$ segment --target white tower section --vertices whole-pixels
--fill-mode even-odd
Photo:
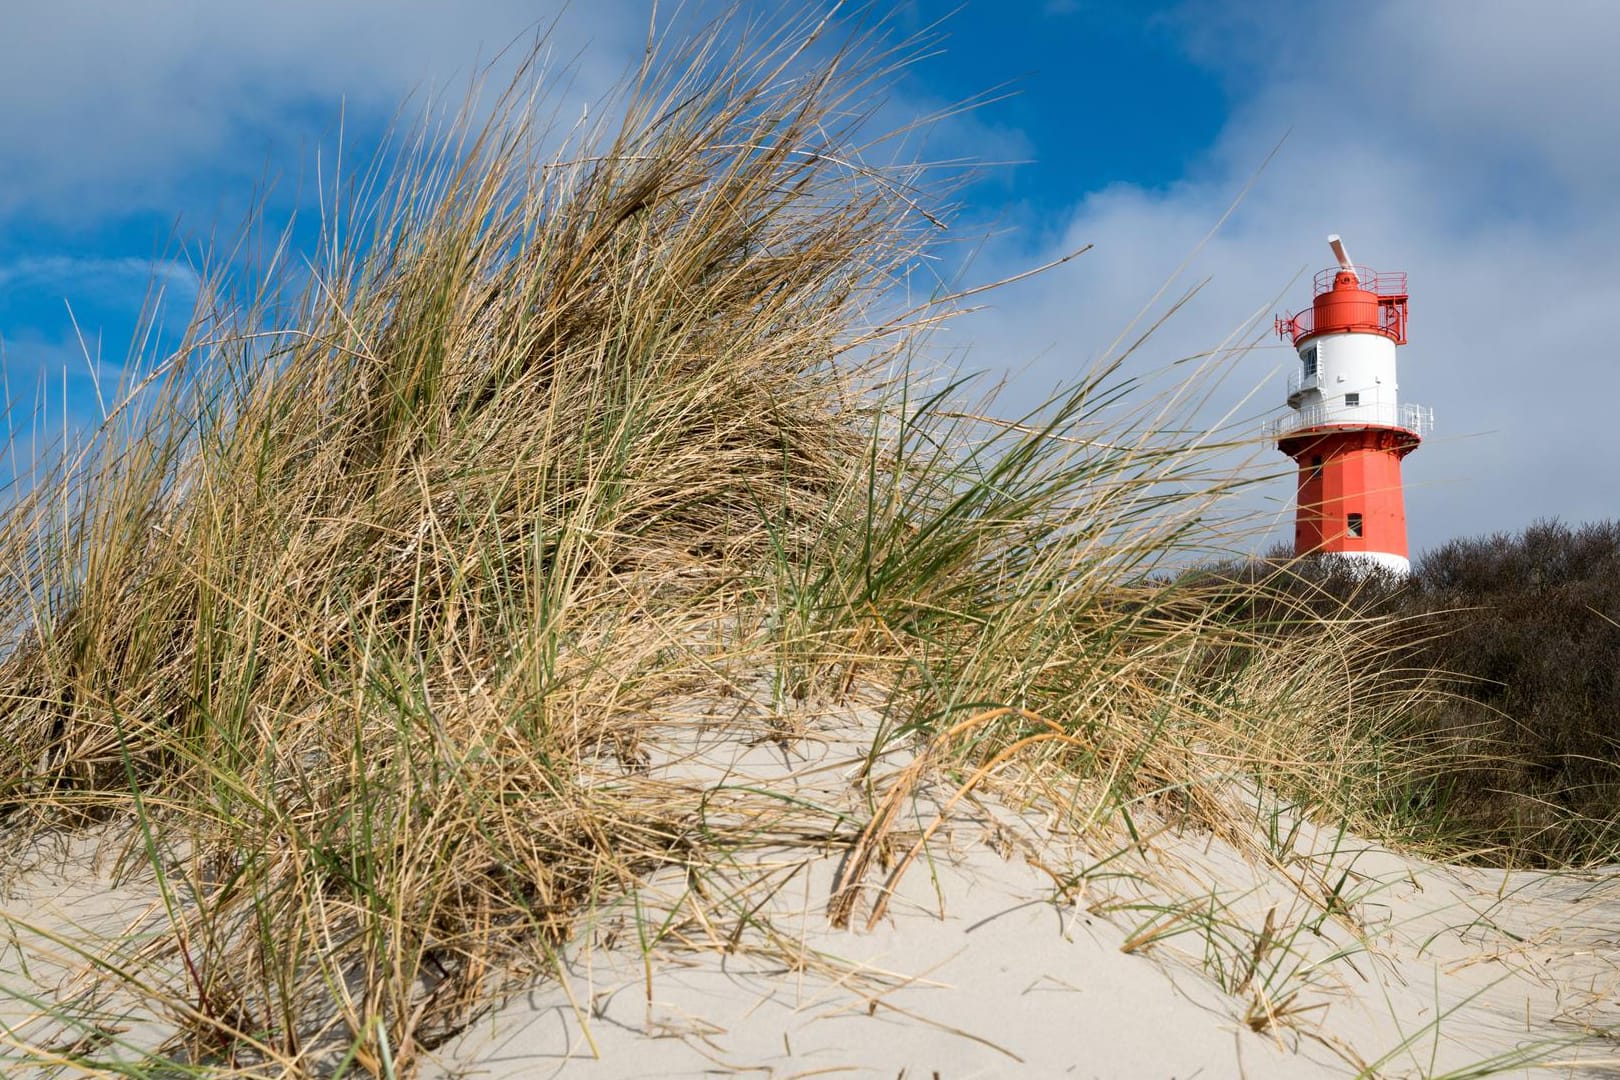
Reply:
[[[1312,337],[1298,346],[1300,368],[1290,377],[1287,404],[1298,412],[1297,424],[1300,428],[1341,424],[1402,426],[1398,397],[1396,343],[1388,337],[1374,334],[1343,332]]]

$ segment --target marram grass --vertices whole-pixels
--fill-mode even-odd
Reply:
[[[896,300],[940,236],[940,192],[926,170],[885,165],[863,137],[873,95],[902,58],[857,44],[834,50],[805,22],[728,54],[721,32],[651,54],[610,130],[540,129],[526,82],[514,85],[491,120],[429,135],[331,215],[317,260],[243,288],[217,274],[184,344],[89,443],[17,494],[0,527],[0,803],[13,857],[55,834],[101,830],[122,845],[117,871],[154,881],[163,902],[138,943],[79,960],[83,976],[5,1040],[4,1060],[67,1072],[403,1075],[503,989],[545,973],[579,911],[662,867],[703,865],[741,847],[810,836],[851,851],[833,917],[881,883],[866,869],[910,783],[944,776],[965,795],[990,780],[1029,793],[1058,790],[1077,825],[1125,838],[1144,800],[1240,840],[1254,831],[1216,796],[1234,776],[1325,794],[1409,783],[1423,762],[1374,736],[1425,684],[1398,674],[1350,693],[1342,676],[1351,657],[1377,657],[1378,624],[1321,617],[1311,645],[1234,619],[1231,589],[1157,583],[1151,573],[1219,542],[1198,523],[1239,480],[1179,433],[1197,386],[1148,401],[1112,360],[1016,423],[962,409],[962,385],[929,381],[914,359],[949,299],[910,309]],[[885,702],[872,759],[897,743],[918,748],[914,767],[870,797],[865,821],[826,820],[761,792],[756,813],[714,814],[702,793],[640,777],[635,762],[673,712],[695,700],[753,699],[773,737],[792,740],[797,709],[831,709],[857,693]],[[104,1019],[114,999],[152,1018],[151,1044]],[[1370,826],[1379,801],[1336,808]]]

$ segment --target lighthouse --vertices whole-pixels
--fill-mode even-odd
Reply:
[[[1277,319],[1276,331],[1296,349],[1299,367],[1289,379],[1287,405],[1293,412],[1272,424],[1270,434],[1297,466],[1296,556],[1316,553],[1405,574],[1410,569],[1400,463],[1432,428],[1432,410],[1398,400],[1397,347],[1406,344],[1408,298],[1405,273],[1381,273],[1352,264],[1339,235],[1327,238],[1338,263],[1316,275],[1311,309]]]

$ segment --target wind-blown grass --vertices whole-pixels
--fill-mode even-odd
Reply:
[[[1218,796],[1232,776],[1277,775],[1332,793],[1353,773],[1389,767],[1367,735],[1417,691],[1399,680],[1351,691],[1340,677],[1347,654],[1378,648],[1368,623],[1324,618],[1310,651],[1232,619],[1227,595],[1150,582],[1151,572],[1221,540],[1197,524],[1240,480],[1183,435],[1190,395],[1146,401],[1115,358],[1016,423],[962,409],[963,385],[931,385],[908,366],[927,328],[952,310],[948,299],[898,312],[897,287],[928,253],[941,213],[924,171],[861,163],[865,104],[900,57],[856,44],[830,54],[807,22],[731,56],[713,35],[649,56],[613,130],[559,137],[531,125],[536,110],[520,82],[488,122],[425,139],[344,206],[295,303],[277,275],[235,291],[220,273],[181,351],[83,454],[38,479],[0,524],[0,808],[15,839],[97,823],[124,841],[123,873],[149,879],[162,902],[145,945],[118,959],[91,958],[88,988],[45,1009],[56,1030],[11,1032],[13,1060],[154,1075],[164,1070],[405,1073],[503,987],[543,971],[578,911],[661,867],[700,865],[740,846],[809,835],[852,852],[835,907],[854,911],[907,784],[942,775],[965,794],[992,780],[1063,805],[1079,825],[1133,834],[1141,805],[1244,838]],[[916,768],[871,791],[869,821],[827,820],[764,794],[728,816],[697,792],[642,777],[637,762],[679,704],[754,695],[774,736],[791,740],[794,710],[838,702],[860,690],[887,702],[872,757],[900,742],[920,748]],[[95,1011],[114,988],[152,1019],[160,1038],[140,1046]]]

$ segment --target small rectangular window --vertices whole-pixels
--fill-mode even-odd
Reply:
[[[1359,513],[1349,513],[1347,523],[1347,533],[1349,537],[1359,538],[1363,536],[1363,515]]]
[[[1359,391],[1355,393],[1347,393],[1344,396],[1346,407],[1355,407],[1360,405],[1360,398]]]
[[[1307,379],[1312,378],[1317,374],[1318,366],[1318,350],[1317,345],[1313,343],[1306,348],[1301,354],[1301,358],[1303,370],[1303,376]]]

